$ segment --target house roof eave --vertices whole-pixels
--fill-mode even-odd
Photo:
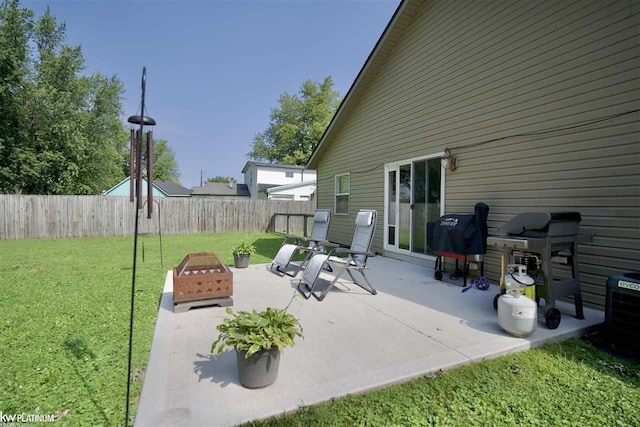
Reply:
[[[298,188],[306,186],[311,186],[316,187],[316,181],[314,180],[312,181],[308,181],[300,182],[289,184],[282,185],[268,188],[265,191],[268,193],[275,191],[279,191],[291,189]]]
[[[327,147],[327,142],[344,121],[350,112],[360,99],[379,70],[385,63],[393,48],[406,31],[413,21],[419,6],[428,0],[402,0],[381,35],[342,101],[320,139],[309,159],[306,166],[309,169],[317,169],[319,159]]]
[[[120,185],[129,180],[129,177],[127,177],[125,178],[110,188],[102,193],[103,196],[105,196],[120,186]]]
[[[102,193],[103,196],[108,196],[108,194],[117,188],[121,186],[124,182],[129,182],[130,178],[131,177],[126,177],[126,178],[122,180],[117,184]],[[171,197],[165,190],[158,186],[153,181],[152,185],[154,189],[154,191],[157,191],[167,197]],[[143,182],[147,182],[147,180],[146,176],[142,176]]]
[[[301,165],[289,165],[277,163],[270,163],[251,161],[247,161],[241,172],[245,173],[248,168],[252,165],[259,167],[276,168],[296,170],[306,170],[306,167]]]

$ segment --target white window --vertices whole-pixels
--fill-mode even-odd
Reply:
[[[294,177],[294,173],[291,171],[286,171],[285,173],[286,178],[292,178]]]
[[[343,174],[341,175],[335,175],[335,214],[349,214],[350,184],[350,174]]]

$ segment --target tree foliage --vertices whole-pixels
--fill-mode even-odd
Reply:
[[[168,144],[167,140],[162,139],[154,140],[153,157],[153,171],[154,179],[170,181],[180,184],[180,173],[173,149]]]
[[[57,23],[49,9],[36,21],[32,11],[20,7],[18,0],[10,0],[0,3],[0,192],[10,192],[34,194],[98,194],[124,177],[121,166],[127,154],[126,149],[127,134],[120,119],[122,113],[121,98],[124,89],[117,77],[106,77],[99,73],[83,75],[84,61],[80,46],[65,45],[66,32],[65,25]]]
[[[305,165],[320,139],[324,131],[340,103],[340,94],[333,89],[333,81],[329,75],[321,84],[307,79],[301,86],[297,95],[292,95],[286,92],[280,96],[278,102],[280,107],[271,109],[270,124],[266,130],[255,135],[252,145],[252,150],[246,155],[250,159],[268,162],[295,165]]]
[[[154,136],[153,143],[153,179],[158,180],[169,181],[180,184],[180,173],[173,149],[168,145],[168,141],[164,139],[156,139]],[[146,143],[146,130],[142,144],[143,148],[142,157],[142,161],[143,173],[146,173],[147,158]],[[122,172],[128,176],[130,172],[129,165],[130,160],[128,156],[122,164]]]

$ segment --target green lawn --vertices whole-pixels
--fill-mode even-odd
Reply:
[[[5,414],[24,413],[65,414],[60,420],[69,425],[123,425],[125,412],[127,355],[133,248],[133,238],[115,238],[0,241],[0,314],[0,410]],[[243,239],[256,245],[257,251],[251,262],[264,263],[271,261],[282,240],[279,235],[259,233],[174,236],[163,236],[163,254],[164,268],[160,266],[160,247],[158,236],[141,236],[139,240],[133,367],[135,381],[132,388],[132,415],[140,392],[140,381],[144,373],[166,272],[179,264],[187,253],[215,251],[228,264],[234,262],[230,248]],[[142,245],[145,256],[142,262]]]
[[[128,343],[129,305],[133,238],[101,238],[45,240],[0,241],[0,379],[0,410],[5,414],[19,413],[58,414],[64,425],[123,425]],[[580,339],[565,342],[464,367],[427,378],[357,396],[351,396],[301,410],[287,417],[252,423],[256,425],[375,425],[431,425],[472,426],[528,424],[544,426],[583,425],[640,425],[640,364],[610,356]],[[137,285],[134,354],[135,380],[132,396],[133,416],[147,359],[166,272],[179,263],[187,253],[214,251],[227,263],[233,263],[230,248],[243,239],[256,245],[258,251],[252,258],[252,263],[266,263],[271,261],[282,239],[278,234],[232,234],[163,236],[164,267],[160,266],[159,241],[157,236],[140,237]],[[146,256],[142,262],[142,245]]]
[[[540,348],[474,364],[361,395],[349,396],[311,407],[304,407],[293,414],[246,424],[252,426],[500,426],[640,426],[640,364],[612,357],[582,340],[575,338],[560,343],[548,344]]]

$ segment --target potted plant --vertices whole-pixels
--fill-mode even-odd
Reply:
[[[236,246],[232,248],[232,250],[234,257],[235,268],[247,268],[249,264],[249,260],[251,255],[255,253],[256,249],[254,245],[247,243],[243,241],[243,242]]]
[[[224,319],[217,327],[219,334],[217,339],[212,343],[211,350],[215,355],[219,355],[225,347],[231,347],[235,349],[240,381],[243,386],[249,388],[258,388],[268,386],[276,380],[279,366],[280,354],[286,346],[294,346],[294,338],[299,337],[303,338],[301,326],[296,318],[282,309],[268,307],[263,311],[239,311],[235,314],[229,307],[225,311],[233,317]]]

